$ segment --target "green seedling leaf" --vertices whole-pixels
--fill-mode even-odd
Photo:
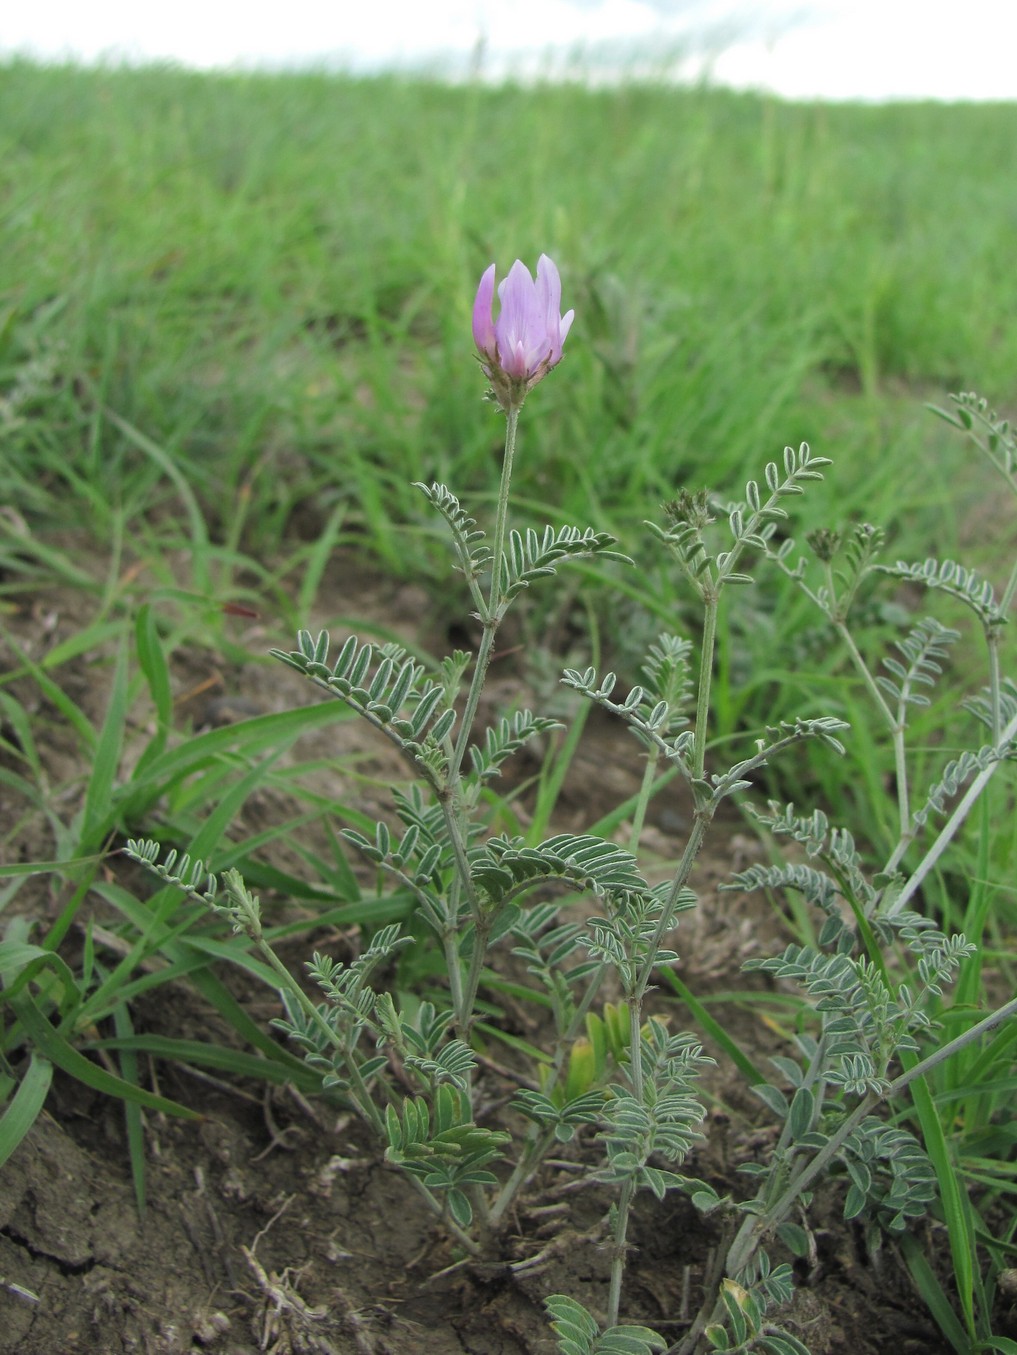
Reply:
[[[922,1141],[934,1168],[945,1220],[964,1325],[968,1338],[973,1341],[976,1336],[974,1301],[975,1243],[973,1233],[970,1202],[961,1187],[961,1180],[948,1146],[939,1116],[924,1078],[918,1078],[911,1084],[910,1091],[922,1129]],[[902,1063],[906,1070],[916,1062],[914,1054],[907,1053],[902,1056]]]
[[[339,702],[324,702],[296,710],[253,717],[230,726],[207,731],[167,750],[148,764],[143,776],[132,779],[131,789],[138,806],[133,812],[140,813],[141,808],[155,801],[189,776],[213,764],[222,754],[239,753],[250,757],[329,724],[350,718],[348,710]]]

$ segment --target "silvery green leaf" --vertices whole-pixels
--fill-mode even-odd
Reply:
[[[779,1119],[784,1120],[788,1116],[789,1105],[786,1097],[779,1089],[771,1084],[755,1084],[749,1089],[769,1107]]]

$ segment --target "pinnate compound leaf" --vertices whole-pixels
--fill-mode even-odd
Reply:
[[[561,878],[576,887],[602,895],[635,893],[646,895],[650,888],[638,871],[633,854],[598,836],[561,834],[554,836],[535,848],[527,847],[523,839],[493,838],[471,855],[471,868],[475,880],[496,901],[503,899],[510,891],[538,882]]]
[[[427,680],[423,666],[415,661],[402,646],[394,644],[379,646],[360,642],[356,635],[347,638],[331,668],[326,661],[329,650],[328,633],[322,630],[316,638],[307,631],[299,631],[295,651],[270,650],[271,655],[303,673],[313,681],[389,734],[396,743],[412,752],[432,721],[437,722],[430,734],[439,741],[449,733],[456,716],[449,706],[444,684]]]
[[[567,526],[557,530],[548,525],[541,536],[532,529],[527,529],[524,535],[515,530],[511,531],[503,558],[504,598],[510,600],[537,578],[555,573],[557,565],[571,559],[594,555],[631,564],[630,558],[612,548],[616,543],[615,538],[604,532]]]
[[[485,533],[478,528],[475,520],[466,513],[457,497],[443,484],[434,482],[429,486],[421,482],[415,482],[414,487],[420,489],[431,504],[445,520],[451,531],[454,553],[459,567],[468,578],[478,579],[491,559],[491,552],[485,543]]]
[[[897,561],[895,566],[880,566],[879,571],[892,577],[945,592],[965,604],[978,618],[984,627],[1002,625],[1006,619],[997,602],[992,582],[950,559],[941,560],[928,558],[922,562]]]
[[[810,1355],[808,1349],[796,1338],[785,1332],[778,1333],[768,1333],[758,1338],[754,1346],[754,1350],[763,1351],[771,1355]]]
[[[474,770],[481,779],[486,779],[499,775],[502,764],[534,737],[563,727],[558,720],[534,716],[528,709],[515,712],[511,717],[502,717],[497,724],[486,729],[484,748],[471,747],[469,751]]]
[[[958,793],[961,787],[980,773],[1009,755],[1009,750],[985,746],[977,750],[964,750],[958,758],[949,761],[939,781],[930,788],[925,804],[913,812],[913,821],[916,827],[923,827],[933,813],[945,813],[948,808],[948,801]]]
[[[907,636],[895,644],[906,663],[890,657],[884,660],[884,666],[896,680],[881,675],[876,678],[877,683],[902,709],[908,705],[925,707],[929,704],[929,699],[920,688],[931,688],[943,671],[943,662],[948,657],[949,649],[960,637],[960,632],[943,626],[933,618],[927,617],[914,626]]]
[[[544,1301],[558,1345],[559,1355],[653,1355],[666,1349],[668,1342],[652,1329],[641,1325],[627,1324],[613,1326],[601,1333],[599,1325],[583,1305],[566,1295],[553,1294]]]

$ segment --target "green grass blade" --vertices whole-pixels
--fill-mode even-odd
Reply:
[[[303,1061],[284,1046],[273,1039],[270,1034],[251,1018],[215,975],[205,968],[195,972],[192,981],[201,994],[233,1028],[241,1039],[270,1058],[293,1070],[302,1072],[306,1069]]]
[[[581,740],[586,721],[593,707],[591,702],[585,701],[577,708],[559,747],[553,749],[541,770],[532,822],[525,835],[529,844],[535,846],[543,841],[569,769]]]
[[[87,1049],[102,1049],[144,1054],[164,1060],[207,1067],[239,1076],[280,1084],[292,1082],[306,1092],[314,1093],[320,1091],[321,1077],[305,1065],[298,1069],[276,1060],[219,1045],[151,1034],[142,1034],[90,1041],[82,1046]]]
[[[122,642],[118,649],[104,722],[91,758],[92,769],[86,792],[81,839],[84,851],[97,847],[106,835],[115,820],[113,809],[115,784],[123,745],[127,711],[127,668],[125,647]]]
[[[909,1087],[920,1125],[922,1141],[935,1170],[950,1247],[954,1275],[963,1322],[970,1342],[975,1343],[977,1333],[974,1305],[975,1246],[970,1202],[961,1185],[960,1178],[925,1078],[917,1078]],[[915,1065],[914,1054],[904,1054],[901,1061],[905,1068]]]
[[[33,981],[40,985],[63,1016],[79,1001],[78,987],[71,969],[62,958],[49,950],[17,939],[8,939],[0,943],[0,980],[3,984],[3,998],[8,1001],[16,997]]]
[[[76,1049],[51,1025],[28,994],[23,993],[11,999],[11,1006],[38,1050],[47,1059],[77,1080],[99,1092],[125,1100],[132,1100],[145,1108],[189,1119],[201,1118],[198,1113],[169,1099],[146,1091],[94,1064]]]
[[[18,1089],[0,1119],[0,1168],[5,1163],[31,1128],[42,1109],[52,1080],[53,1064],[37,1051],[33,1051],[26,1071],[19,1084]]]
[[[64,872],[71,866],[96,864],[105,859],[103,854],[98,853],[87,856],[77,857],[69,861],[55,860],[0,864],[0,878],[19,878]]]
[[[220,798],[214,810],[207,816],[201,828],[188,847],[188,852],[193,860],[208,861],[213,855],[242,807],[250,796],[264,781],[271,767],[286,751],[291,740],[285,740],[269,755],[258,762]]]
[[[270,989],[276,990],[280,981],[270,967],[253,957],[242,943],[238,944],[236,939],[218,940],[206,937],[190,936],[181,943],[187,948],[211,959],[226,962],[242,970]]]
[[[168,788],[209,764],[218,756],[232,752],[252,756],[280,742],[351,717],[348,710],[336,699],[296,710],[253,717],[233,725],[199,734],[177,747],[168,749],[147,766],[145,774],[132,783],[132,792],[140,798],[143,794],[149,803],[160,797]]]
[[[30,675],[42,684],[40,679],[84,653],[102,650],[112,640],[119,639],[125,629],[122,619],[108,622],[97,622],[83,627],[52,647],[37,663],[16,646],[9,633],[4,635],[5,642],[21,661],[21,667],[11,668],[0,675],[0,684],[6,684],[26,675]]]
[[[211,593],[211,582],[207,567],[208,534],[203,513],[189,482],[174,458],[165,450],[128,421],[111,409],[105,408],[105,416],[125,437],[154,462],[173,484],[184,506],[189,524],[193,566],[198,592]]]
[[[147,682],[156,712],[157,722],[156,733],[140,757],[135,769],[135,776],[141,774],[147,764],[164,751],[173,720],[173,703],[169,669],[159,636],[151,604],[144,604],[139,610],[135,628],[135,639],[138,662]]]
[[[354,904],[342,904],[315,915],[312,921],[306,918],[265,929],[265,939],[273,943],[285,938],[306,933],[311,924],[314,928],[363,926],[373,928],[395,921],[405,921],[413,915],[417,900],[408,892],[397,892],[378,898],[367,898]]]
[[[973,1347],[925,1253],[924,1247],[914,1235],[905,1232],[900,1239],[900,1246],[908,1271],[917,1290],[939,1327],[958,1355],[969,1355]]]
[[[311,613],[325,569],[334,551],[347,510],[346,503],[340,503],[332,512],[320,533],[312,544],[302,565],[300,582],[296,605],[301,625]]]
[[[214,955],[205,950],[190,945],[183,933],[203,917],[203,910],[196,909],[172,929],[157,913],[157,907],[164,906],[172,914],[174,888],[161,889],[146,906],[120,887],[110,884],[99,884],[96,891],[122,912],[145,936],[145,949],[135,955],[158,952],[174,969],[189,973],[191,983],[241,1039],[275,1061],[296,1071],[304,1070],[304,1061],[278,1042],[260,1025],[252,1019],[207,965],[219,957],[238,964],[245,955],[244,942],[238,938],[219,944],[227,949]],[[115,1000],[118,990],[111,981],[104,985],[103,1001]],[[92,994],[85,1013],[92,1020],[96,1019],[98,995]],[[195,969],[195,955],[203,957],[206,963]],[[136,980],[139,986],[146,980]]]
[[[86,715],[66,694],[57,682],[50,677],[41,664],[37,663],[21,650],[8,633],[4,638],[6,646],[11,649],[22,664],[21,671],[32,677],[47,700],[51,702],[58,712],[77,733],[82,742],[86,756],[92,757],[97,741],[96,733]],[[17,670],[7,675],[8,679],[20,675]]]

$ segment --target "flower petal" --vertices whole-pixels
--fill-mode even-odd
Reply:
[[[496,340],[493,319],[493,304],[496,270],[496,264],[491,264],[482,276],[476,295],[473,312],[473,337],[478,350],[492,360],[496,360]]]
[[[537,268],[537,287],[544,313],[544,328],[550,347],[549,359],[552,366],[561,360],[562,345],[574,318],[574,311],[570,311],[564,319],[560,314],[561,294],[561,281],[556,265],[548,256],[541,254]]]

